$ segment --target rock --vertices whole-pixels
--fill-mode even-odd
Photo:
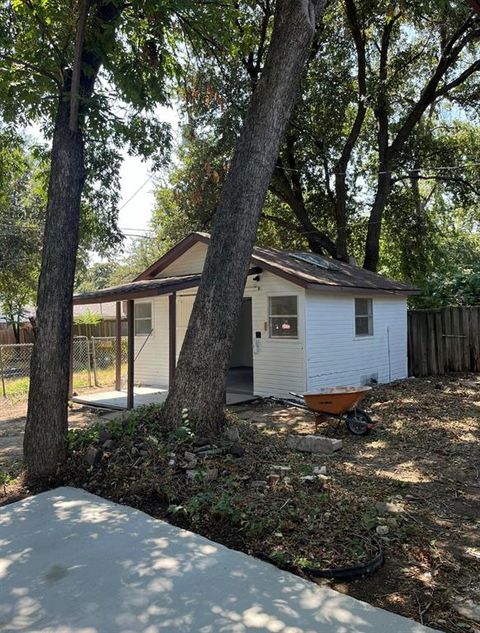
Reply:
[[[327,467],[325,466],[317,466],[313,468],[313,474],[316,475],[326,475],[327,473]]]
[[[111,434],[108,429],[101,429],[101,430],[99,434],[99,442],[100,444],[104,444],[106,441],[111,440]]]
[[[453,608],[463,617],[474,621],[480,623],[480,603],[474,601],[470,599],[457,598],[454,604],[453,603]]]
[[[204,476],[204,480],[207,481],[212,481],[218,478],[218,468],[210,468],[205,472]]]
[[[102,446],[104,450],[111,450],[114,446],[114,441],[111,439],[107,439],[103,444]]]
[[[289,435],[287,439],[287,446],[292,449],[298,450],[304,452],[330,454],[342,448],[342,440],[329,438],[319,435]]]
[[[86,453],[85,458],[86,463],[90,466],[93,466],[97,464],[100,460],[102,455],[102,451],[100,449],[96,448],[93,446],[89,446]]]
[[[391,513],[398,514],[404,512],[404,508],[403,504],[399,503],[389,502],[376,502],[375,507],[378,512],[382,514],[387,513]]]
[[[228,441],[234,443],[238,442],[240,439],[240,435],[238,427],[234,426],[229,426],[225,428],[224,434],[225,436]]]
[[[259,489],[267,486],[267,481],[263,480],[255,480],[257,481],[252,481],[252,487]]]
[[[201,446],[197,446],[194,448],[194,452],[196,453],[200,453],[210,449],[213,447],[208,443],[204,444],[199,445]]]
[[[176,462],[173,458],[168,461],[168,465],[172,467],[175,466]]]
[[[224,448],[210,448],[212,449],[203,450],[198,452],[197,455],[199,457],[206,457],[211,456],[222,455],[226,453],[226,449]]]
[[[380,525],[376,527],[376,533],[380,536],[384,536],[388,534],[389,532],[389,527],[386,525]]]
[[[317,481],[317,477],[314,475],[305,475],[307,476],[302,476],[300,480],[304,483],[314,483]]]
[[[280,475],[279,475],[275,473],[270,473],[267,478],[267,481],[270,486],[274,486],[278,483],[280,479]]]
[[[235,445],[230,448],[229,453],[233,456],[237,458],[243,457],[245,454],[245,449],[239,445]]]
[[[291,467],[282,465],[272,465],[271,468],[273,470],[277,470],[281,472],[286,472],[291,471]]]
[[[194,446],[199,448],[205,446],[209,445],[210,441],[206,438],[199,437],[194,439]]]
[[[212,481],[218,478],[218,468],[212,468],[205,471],[201,471],[196,469],[189,469],[185,472],[188,479],[194,480],[198,477],[204,481]]]
[[[184,457],[186,461],[190,464],[191,463],[193,468],[196,464],[197,464],[198,460],[196,455],[194,453],[187,451],[184,452]]]

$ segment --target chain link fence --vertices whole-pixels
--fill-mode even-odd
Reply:
[[[116,375],[116,337],[93,337],[89,339],[85,336],[76,336],[73,340],[72,356],[73,370],[73,389],[77,391],[94,387],[114,387]],[[33,344],[6,344],[0,346],[0,396],[17,400],[27,399],[29,384],[30,364]],[[128,345],[126,336],[121,338],[121,376],[122,386],[126,383],[127,369],[127,357]]]
[[[91,344],[92,367],[95,386],[100,387],[115,385],[116,369],[116,337],[91,337]],[[121,337],[121,383],[122,389],[126,382],[127,374],[128,344],[127,337]]]

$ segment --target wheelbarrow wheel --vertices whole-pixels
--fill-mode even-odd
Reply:
[[[347,413],[346,420],[346,424],[349,431],[351,434],[359,436],[363,436],[368,434],[373,426],[373,422],[369,415],[365,411],[357,409]]]

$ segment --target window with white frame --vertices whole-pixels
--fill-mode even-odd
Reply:
[[[373,336],[373,300],[370,298],[355,298],[355,336],[360,337]]]
[[[149,334],[152,330],[152,303],[139,303],[135,302],[134,306],[135,336],[145,336]]]
[[[298,338],[298,317],[297,296],[273,296],[269,298],[269,312],[268,316],[269,322],[269,338]]]

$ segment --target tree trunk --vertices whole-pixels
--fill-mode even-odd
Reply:
[[[41,270],[39,283],[36,338],[32,356],[27,420],[24,441],[24,456],[29,476],[40,477],[52,475],[65,457],[67,445],[67,406],[72,318],[71,304],[73,289],[79,226],[81,193],[84,181],[84,150],[81,129],[74,132],[69,129],[70,102],[61,95],[59,102],[52,145],[47,212]]]
[[[336,240],[335,244],[336,250],[336,259],[343,261],[348,261],[347,238],[348,240],[347,221],[347,214],[346,210],[347,202],[347,195],[346,176],[344,171],[341,173],[337,173],[335,177],[335,206],[334,210],[335,214],[336,230]],[[341,169],[345,170],[346,166],[342,166]]]
[[[378,178],[377,189],[373,205],[370,214],[368,225],[365,247],[365,258],[363,267],[368,270],[376,272],[379,261],[381,226],[383,215],[391,189],[391,175],[388,171],[387,173],[380,173]]]
[[[224,397],[227,373],[245,285],[260,216],[286,126],[291,114],[300,78],[314,33],[316,17],[325,9],[323,0],[280,0],[277,4],[271,42],[264,69],[252,98],[237,146],[231,169],[227,177],[216,214],[210,243],[198,292],[180,356],[174,380],[164,407],[164,420],[171,425],[180,423],[182,409],[188,409],[190,418],[201,434],[213,434],[219,431],[224,421]]]

